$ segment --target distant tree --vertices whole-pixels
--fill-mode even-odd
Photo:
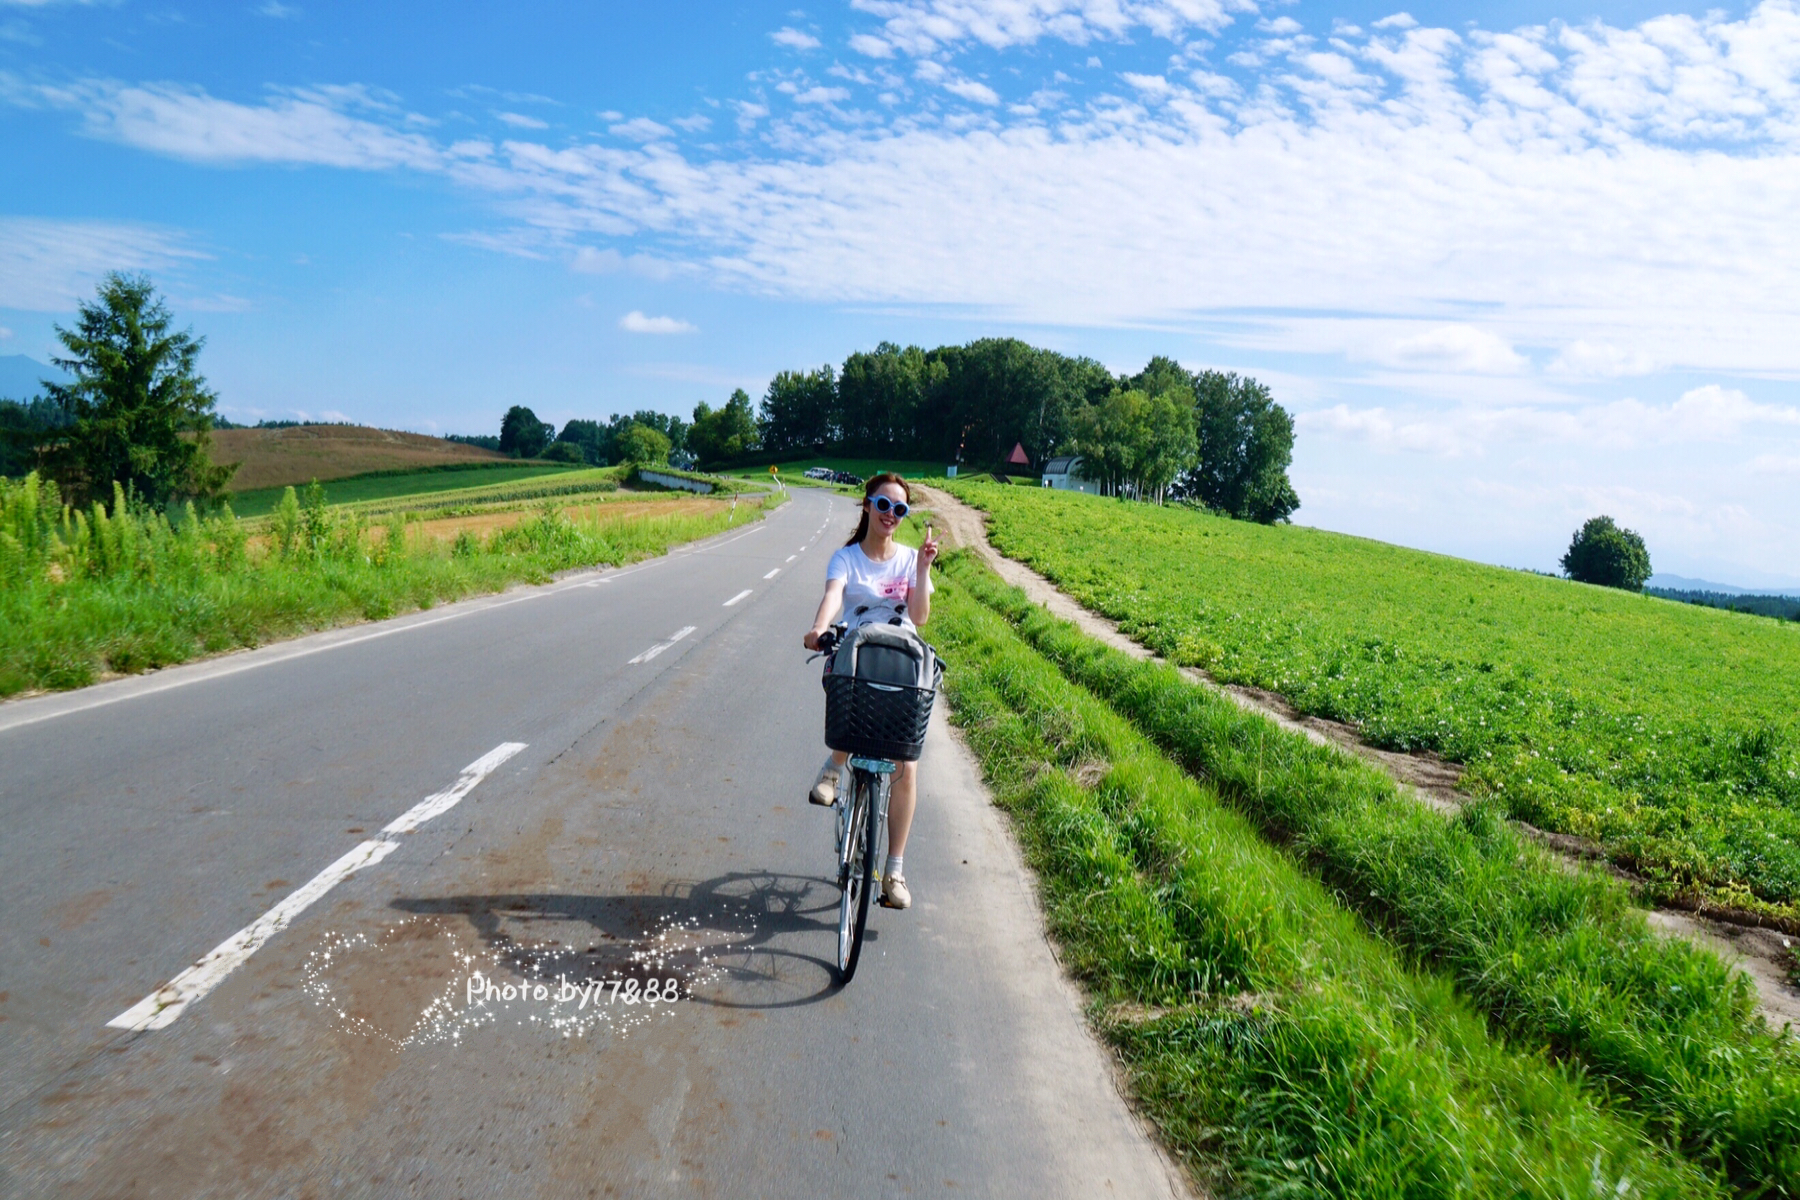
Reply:
[[[1139,389],[1115,389],[1099,403],[1085,406],[1073,418],[1074,448],[1083,456],[1083,474],[1101,481],[1109,494],[1121,494],[1128,485],[1139,498],[1160,499],[1171,480],[1194,465],[1197,445],[1191,392],[1183,385],[1152,397]]]
[[[51,360],[75,378],[68,384],[44,382],[45,397],[60,411],[61,425],[44,431],[37,450],[47,474],[59,481],[64,496],[78,503],[109,497],[116,481],[132,495],[158,507],[180,499],[211,499],[221,494],[235,467],[214,465],[210,459],[210,434],[216,397],[195,367],[205,340],[187,331],[173,332],[170,312],[147,276],[111,273],[99,283],[97,301],[81,304],[74,329],[53,328],[69,355]]]
[[[46,441],[51,439],[56,431],[69,423],[61,407],[45,397],[36,397],[26,402],[0,399],[0,476],[23,476],[38,467],[40,454]]]
[[[759,424],[762,444],[772,450],[805,449],[821,443],[836,443],[842,436],[835,369],[828,364],[814,371],[782,371],[774,377],[761,404]]]
[[[576,419],[567,421],[557,437],[557,443],[575,446],[582,454],[584,460],[591,465],[607,465],[611,460],[605,449],[610,446],[610,440],[605,427],[593,420]]]
[[[1301,505],[1287,475],[1294,439],[1293,419],[1273,398],[1267,385],[1236,374],[1208,371],[1193,376],[1199,464],[1181,479],[1176,492],[1240,519],[1271,523],[1285,519]]]
[[[536,458],[541,454],[555,434],[554,426],[541,421],[529,407],[516,405],[509,408],[502,420],[499,445],[500,451],[519,458]]]
[[[702,465],[725,462],[760,447],[759,428],[754,416],[749,396],[741,389],[736,389],[723,407],[716,410],[703,401],[695,407],[693,424],[687,434],[687,447]]]
[[[557,440],[538,456],[544,461],[563,462],[582,464],[586,462],[586,456],[580,446],[571,442]]]
[[[1568,551],[1561,560],[1561,565],[1570,578],[1582,582],[1639,592],[1653,571],[1644,541],[1636,532],[1618,527],[1611,517],[1603,515],[1589,519],[1575,534]]]
[[[633,423],[616,439],[615,446],[620,462],[641,466],[666,463],[671,450],[670,439],[659,431],[642,424]]]
[[[452,442],[475,446],[491,450],[499,450],[499,438],[493,434],[482,435],[447,434],[443,439]]]

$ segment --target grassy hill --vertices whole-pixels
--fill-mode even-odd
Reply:
[[[468,463],[506,462],[506,457],[496,452],[424,435],[355,426],[313,425],[273,429],[231,429],[212,433],[214,462],[240,464],[229,485],[237,493],[337,479],[379,471],[394,471]]]
[[[1304,712],[1356,723],[1371,742],[1398,750],[1432,750],[1466,766],[1465,786],[1497,798],[1510,816],[1537,826],[1594,840],[1666,898],[1687,896],[1800,922],[1800,626],[1523,573],[1318,530],[1254,525],[1197,513],[1036,489],[953,483],[954,491],[990,512],[993,542],[1173,661],[1281,694]]]

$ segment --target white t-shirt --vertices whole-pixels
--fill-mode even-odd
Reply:
[[[893,556],[883,563],[869,558],[858,542],[836,550],[828,565],[827,580],[845,580],[842,621],[851,629],[872,621],[888,621],[898,606],[906,604],[916,578],[917,550],[911,547],[895,544]],[[900,614],[908,624],[912,624],[910,610]],[[928,576],[926,590],[928,596],[935,588]]]

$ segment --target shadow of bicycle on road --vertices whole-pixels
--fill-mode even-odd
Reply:
[[[701,882],[669,882],[656,892],[598,895],[519,893],[395,899],[390,907],[419,916],[465,916],[493,954],[495,962],[529,980],[567,979],[574,984],[680,979],[682,997],[721,1008],[783,1008],[815,1003],[839,991],[833,959],[800,948],[817,947],[830,956],[835,946],[840,892],[834,883],[812,877],[763,871],[731,872]],[[871,928],[865,937],[872,942],[879,934]]]

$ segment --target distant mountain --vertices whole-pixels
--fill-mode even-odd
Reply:
[[[46,378],[59,382],[66,382],[71,377],[56,367],[39,362],[25,355],[0,355],[0,398],[27,401],[41,393],[41,380]]]
[[[1725,595],[1765,595],[1800,596],[1800,589],[1774,587],[1768,588],[1748,588],[1677,575],[1657,573],[1646,582],[1646,588],[1671,591],[1710,592]]]

